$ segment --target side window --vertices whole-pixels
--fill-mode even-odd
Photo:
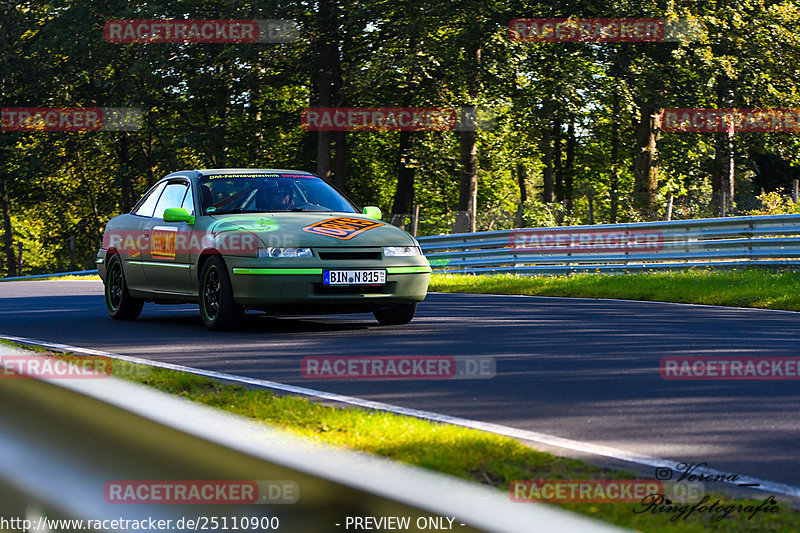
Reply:
[[[194,203],[193,201],[191,187],[186,187],[186,193],[184,197],[183,201],[180,207],[182,207],[188,211],[190,215],[195,215]]]
[[[166,185],[166,183],[161,183],[150,191],[137,205],[132,212],[133,214],[143,216],[149,217],[153,216],[154,210],[160,196]]]
[[[163,214],[166,209],[180,207],[186,194],[188,188],[188,184],[184,182],[173,182],[167,184],[155,208],[153,216],[155,218],[163,218]]]

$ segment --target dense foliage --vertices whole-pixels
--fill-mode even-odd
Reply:
[[[145,123],[135,132],[3,132],[0,136],[1,276],[19,273],[17,242],[23,245],[23,273],[90,267],[106,220],[129,209],[154,181],[172,171],[190,168],[254,167],[312,170],[342,187],[358,205],[379,205],[386,213],[407,214],[421,204],[421,232],[449,231],[457,211],[477,213],[478,227],[617,222],[663,218],[668,197],[689,197],[698,206],[713,206],[715,195],[785,192],[800,175],[797,133],[666,133],[653,126],[650,117],[665,108],[800,108],[800,2],[759,0],[531,1],[336,0],[200,1],[61,0],[46,2],[0,0],[0,91],[3,107],[133,107],[142,109]],[[511,19],[536,17],[669,18],[701,20],[706,33],[689,41],[649,43],[521,43],[508,37]],[[300,113],[306,107],[460,107],[477,105],[494,117],[492,128],[476,132],[308,132],[300,126]],[[300,38],[290,43],[222,44],[110,43],[103,38],[103,24],[110,19],[283,19],[297,22]],[[749,209],[792,211],[792,207],[774,199]],[[713,208],[688,210],[699,216],[716,213]]]

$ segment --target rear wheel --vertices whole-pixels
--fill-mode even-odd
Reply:
[[[232,328],[244,314],[242,307],[236,304],[233,298],[233,291],[225,263],[218,257],[211,257],[204,263],[200,281],[200,308],[201,318],[205,326],[211,330],[223,330]]]
[[[135,320],[140,314],[144,304],[143,300],[134,298],[130,296],[125,278],[121,260],[119,255],[114,254],[109,259],[107,265],[107,273],[105,287],[105,300],[107,309],[109,314],[113,319],[120,320]]]
[[[382,325],[400,325],[409,323],[414,317],[417,306],[417,302],[410,302],[412,303],[398,305],[392,308],[374,311],[373,314],[377,321]]]

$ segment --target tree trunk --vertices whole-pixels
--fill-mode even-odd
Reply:
[[[715,153],[712,171],[712,194],[721,196],[724,192],[726,204],[732,204],[734,192],[734,154],[733,131],[715,133]],[[717,102],[718,108],[728,108],[733,107],[734,96],[732,82],[726,75],[721,74],[717,76]],[[728,211],[727,206],[721,206],[722,213]]]
[[[155,182],[155,174],[156,164],[154,156],[155,146],[155,139],[153,133],[154,127],[147,127],[148,134],[147,141],[143,147],[144,154],[147,162],[147,182],[143,190],[139,191],[141,195],[148,190]]]
[[[332,11],[331,0],[320,0],[318,6],[317,21],[320,34],[318,44],[318,58],[319,70],[317,80],[318,96],[317,107],[330,107],[333,94],[333,78],[337,68],[336,62],[338,58],[338,46],[335,38],[336,28]],[[328,181],[331,176],[331,131],[317,131],[317,161],[316,174]]]
[[[555,202],[554,185],[553,153],[552,144],[552,135],[549,123],[543,128],[542,135],[542,140],[543,162],[544,166],[543,171],[543,178],[544,192],[543,201],[547,203]]]
[[[732,200],[735,191],[734,176],[735,167],[734,160],[734,151],[733,134],[730,132],[717,133],[716,143],[715,164],[715,169],[719,186],[718,192],[726,193],[728,199]]]
[[[212,139],[212,144],[215,156],[216,168],[228,168],[228,162],[229,149],[228,138],[228,128],[230,112],[229,105],[231,98],[231,89],[228,83],[218,85],[216,92],[216,105],[217,111],[216,116],[217,122],[212,129],[213,134]],[[226,68],[221,68],[219,74],[223,79],[228,78]]]
[[[459,194],[457,211],[466,212],[472,232],[476,232],[476,223],[477,169],[477,131],[460,131],[460,160],[461,164]],[[467,59],[470,71],[476,73],[470,81],[468,93],[473,102],[478,98],[480,89],[480,75],[481,49],[477,43],[470,43],[467,48]],[[472,104],[467,107],[472,116],[477,116],[477,104]],[[463,222],[457,221],[457,225],[463,227]]]
[[[121,207],[123,213],[129,213],[133,205],[133,194],[131,184],[131,175],[132,171],[130,165],[129,137],[127,132],[122,132],[119,140],[119,144],[117,148],[117,157],[119,164],[118,178],[121,195]]]
[[[347,132],[341,131],[334,134],[335,154],[334,175],[333,177],[334,183],[341,191],[346,191],[347,181],[346,165],[347,163]],[[335,47],[332,67],[333,69],[333,99],[338,107],[346,107],[344,89],[344,84],[342,72],[342,63],[340,55],[344,55],[346,49],[345,43],[341,43],[336,32],[337,40]]]
[[[343,191],[346,191],[346,174],[347,152],[347,132],[342,131],[335,134],[335,146],[336,150],[335,157],[335,164],[334,183],[336,187]]]
[[[397,186],[392,207],[392,214],[395,215],[411,213],[411,208],[414,202],[414,170],[406,165],[406,162],[410,156],[410,152],[412,145],[412,134],[408,131],[401,131],[400,134],[398,156],[398,175]]]
[[[476,228],[476,208],[477,178],[477,131],[460,131],[460,159],[461,165],[459,195],[457,210],[461,212],[466,212],[470,222],[471,228],[471,232],[475,232]]]
[[[4,246],[6,257],[6,261],[8,277],[13,277],[18,275],[15,258],[10,212],[10,201],[8,192],[7,177],[3,176],[0,180],[0,200],[2,200],[2,210],[4,234]]]
[[[79,151],[75,158],[78,168],[78,172],[80,176],[77,181],[80,183],[79,190],[85,191],[88,199],[92,215],[92,233],[94,237],[93,242],[99,245],[102,244],[103,230],[95,196],[92,190],[92,185],[87,178],[89,174],[86,169],[83,159]]]
[[[619,177],[620,132],[620,125],[621,121],[620,112],[620,99],[618,87],[616,84],[612,94],[612,109],[611,144],[611,159],[610,163],[611,175],[609,187],[610,201],[610,223],[614,224],[617,223],[619,196],[618,197]]]
[[[719,204],[712,205],[718,205],[721,216],[725,216],[731,212],[735,190],[734,177],[734,153],[733,132],[720,132],[715,134],[715,154],[712,169],[712,197],[720,199]]]
[[[516,225],[520,228],[525,227],[524,212],[524,207],[528,200],[527,185],[526,183],[527,179],[527,170],[523,163],[517,163],[516,167],[520,196],[520,200],[516,216]]]
[[[562,164],[562,123],[560,118],[554,118],[552,134],[553,140],[552,163],[555,180],[555,198],[557,202],[562,202],[564,198],[563,171]]]
[[[633,199],[635,208],[649,210],[654,209],[658,182],[658,166],[657,159],[658,155],[656,143],[659,136],[656,122],[659,112],[651,103],[644,103],[640,110],[640,119],[637,124],[634,190]]]
[[[576,141],[575,138],[575,130],[574,117],[570,116],[569,119],[566,144],[566,160],[563,168],[564,180],[564,197],[566,201],[566,207],[569,212],[573,209],[573,193],[574,171],[574,161]]]

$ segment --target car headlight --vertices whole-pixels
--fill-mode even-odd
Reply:
[[[422,255],[420,248],[416,246],[388,246],[383,248],[385,257],[415,256]]]
[[[288,248],[270,247],[268,248],[259,248],[258,253],[258,257],[263,258],[263,257],[278,258],[282,257],[285,258],[289,257],[306,258],[314,257],[311,248]]]

